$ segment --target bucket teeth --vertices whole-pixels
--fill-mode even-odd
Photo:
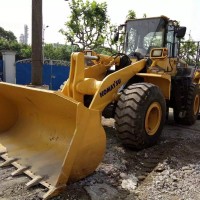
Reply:
[[[18,159],[16,158],[8,158],[7,156],[6,160],[5,157],[6,156],[0,156],[4,159],[5,159],[5,161],[4,162],[0,164],[0,167],[5,167],[10,165]]]
[[[13,176],[15,176],[23,174],[25,171],[29,169],[29,167],[24,167],[22,166],[10,174]]]
[[[43,177],[39,176],[37,176],[32,179],[32,180],[27,183],[26,182],[26,187],[29,188],[38,184],[43,180]]]

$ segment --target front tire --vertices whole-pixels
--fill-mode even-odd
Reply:
[[[115,118],[116,121],[115,125],[117,130],[117,135],[121,140],[123,144],[127,147],[137,149],[141,149],[146,148],[155,144],[158,140],[162,131],[165,122],[166,112],[166,103],[163,95],[158,87],[152,84],[148,83],[137,83],[129,86],[123,91],[117,104]]]

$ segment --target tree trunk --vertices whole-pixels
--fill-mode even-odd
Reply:
[[[43,28],[42,21],[42,0],[32,0],[32,85],[42,85],[42,69],[43,65],[42,50],[42,26]]]

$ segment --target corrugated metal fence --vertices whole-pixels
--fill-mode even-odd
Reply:
[[[48,60],[47,62],[46,60],[43,66],[43,84],[45,85],[49,85],[49,89],[54,90],[58,90],[62,84],[62,83],[68,79],[69,75],[69,63],[60,61],[56,61]],[[28,59],[24,60],[23,60],[16,62],[16,83],[24,85],[32,83],[31,82],[31,61]]]

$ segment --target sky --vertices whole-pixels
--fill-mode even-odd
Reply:
[[[129,10],[134,10],[137,18],[143,18],[144,13],[149,17],[155,17],[163,15],[167,16],[171,19],[179,21],[181,25],[187,27],[186,38],[187,40],[191,36],[193,40],[200,41],[200,27],[199,29],[200,21],[200,0],[168,0],[164,1],[158,0],[122,0],[94,0],[99,3],[103,2],[107,2],[108,7],[108,11],[107,13],[111,20],[111,24],[119,25],[124,23]],[[24,33],[24,25],[27,24],[29,29],[29,36],[28,43],[31,43],[31,15],[32,10],[31,8],[32,0],[0,0],[0,27],[1,27],[8,31],[12,31],[19,41],[19,36]],[[59,43],[64,44],[65,40],[64,36],[58,31],[65,28],[65,23],[70,15],[70,11],[68,2],[64,0],[43,0],[43,24],[45,28],[44,31],[44,39],[45,43]]]

